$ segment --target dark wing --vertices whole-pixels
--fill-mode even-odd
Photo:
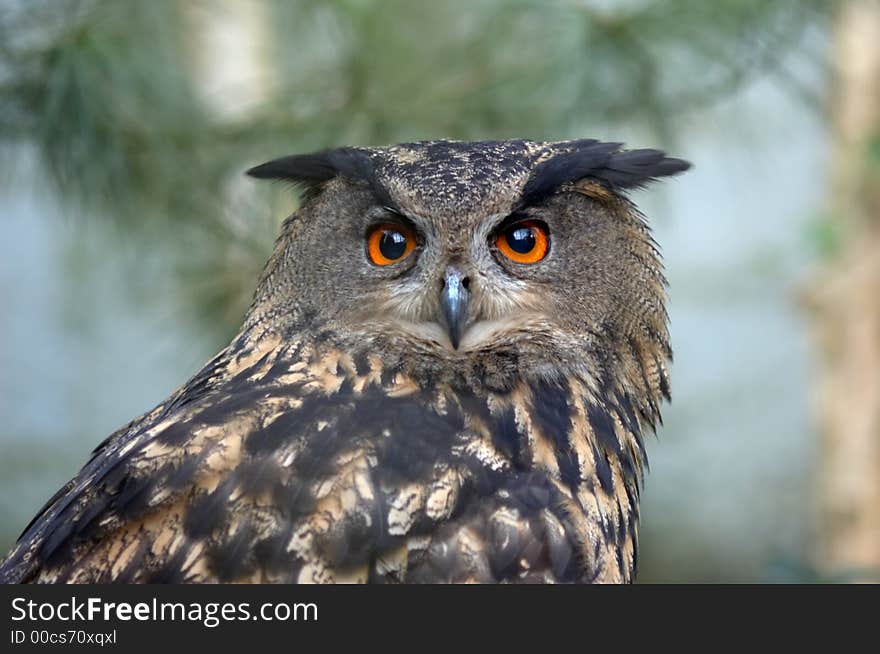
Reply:
[[[618,565],[609,574],[602,559],[603,538],[588,529],[589,511],[549,465],[533,466],[542,456],[525,415],[529,398],[512,393],[503,397],[463,398],[442,387],[428,394],[406,377],[383,372],[380,360],[363,357],[357,363],[344,353],[270,341],[235,353],[223,353],[166,404],[106,440],[78,475],[53,498],[26,531],[0,570],[2,582],[366,582],[567,581],[600,579],[618,574]]]

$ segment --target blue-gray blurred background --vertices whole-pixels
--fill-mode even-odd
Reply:
[[[880,156],[880,3],[767,0],[598,0],[442,2],[185,0],[0,0],[0,550],[5,550],[45,500],[75,473],[104,436],[164,398],[225,344],[238,325],[281,220],[297,206],[292,191],[242,178],[245,168],[277,156],[344,144],[376,144],[432,138],[602,138],[640,147],[661,147],[696,164],[692,172],[633,196],[650,218],[666,259],[674,350],[673,397],[657,439],[651,439],[643,508],[640,581],[803,581],[875,578],[880,551],[880,425],[880,338],[877,227]]]

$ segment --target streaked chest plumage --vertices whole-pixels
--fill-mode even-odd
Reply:
[[[644,458],[638,419],[623,394],[614,401],[596,396],[578,381],[521,383],[506,392],[478,392],[441,385],[426,389],[403,373],[385,369],[379,356],[351,356],[331,346],[283,345],[272,338],[210,367],[179,395],[105,445],[122,464],[98,467],[80,480],[83,492],[54,517],[70,527],[41,545],[34,555],[47,562],[38,580],[90,582],[125,581],[375,582],[628,581],[635,565],[639,482]],[[82,550],[75,568],[64,557]],[[102,537],[122,529],[115,539]]]

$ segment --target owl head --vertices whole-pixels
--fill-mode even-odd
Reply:
[[[416,379],[509,389],[523,375],[552,379],[575,375],[594,384],[612,366],[632,375],[665,375],[663,363],[670,354],[664,304],[665,284],[658,250],[641,215],[623,193],[658,178],[683,172],[690,164],[655,150],[622,150],[621,144],[584,140],[557,142],[516,140],[477,142],[430,141],[379,148],[344,148],[277,159],[249,170],[250,176],[290,181],[306,187],[300,210],[288,219],[261,280],[245,327],[330,341],[351,351],[379,356],[391,367],[417,370]]]

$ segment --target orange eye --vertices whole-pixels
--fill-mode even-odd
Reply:
[[[411,253],[416,243],[415,238],[411,231],[404,227],[398,225],[384,224],[372,228],[368,235],[367,242],[368,253],[372,262],[379,266],[386,266],[402,260]]]
[[[497,247],[506,257],[518,263],[527,264],[533,264],[542,260],[546,255],[549,248],[549,239],[547,231],[541,224],[531,221],[523,221],[511,225],[499,234],[496,240]]]

